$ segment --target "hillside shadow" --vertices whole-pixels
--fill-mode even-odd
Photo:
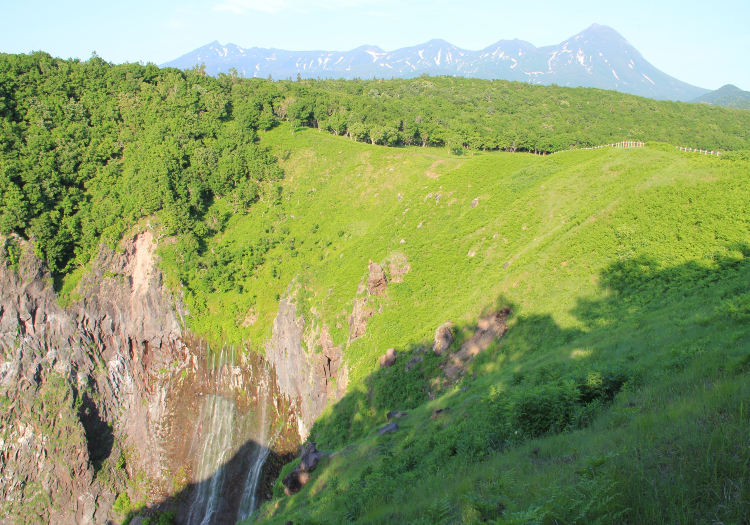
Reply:
[[[601,326],[615,324],[641,317],[650,310],[684,305],[699,298],[704,299],[697,307],[702,308],[713,302],[714,314],[721,315],[722,304],[750,291],[750,244],[739,243],[730,245],[702,260],[691,260],[679,265],[667,267],[652,257],[642,256],[613,262],[601,273],[600,287],[609,294],[605,299],[596,301],[580,300],[572,312],[587,328],[587,332],[597,332]],[[692,317],[695,312],[685,311],[680,318],[674,320],[678,325]]]
[[[396,508],[410,490],[401,485],[416,471],[448,471],[484,460],[526,440],[584,428],[609,409],[620,391],[627,387],[630,395],[647,382],[679,373],[702,352],[725,351],[736,345],[748,346],[750,311],[750,243],[726,245],[705,258],[668,266],[651,257],[642,256],[616,260],[599,272],[599,299],[575,301],[570,312],[580,323],[576,329],[559,325],[551,315],[516,313],[517,306],[506,297],[499,297],[483,314],[506,307],[513,311],[506,336],[476,356],[459,381],[449,384],[438,381],[447,362],[479,327],[479,322],[454,325],[455,340],[448,353],[436,357],[431,351],[431,341],[419,341],[399,348],[394,364],[376,370],[315,422],[309,438],[322,448],[333,449],[344,455],[353,441],[365,440],[369,458],[385,457],[381,466],[350,467],[355,489],[336,505],[346,506],[348,516],[363,517],[370,523],[408,523]],[[305,494],[319,491],[314,478],[309,492],[306,486],[297,498],[284,498],[274,505],[279,513],[311,512]],[[502,375],[489,374],[479,383],[483,366],[507,367]],[[408,415],[389,419],[387,415],[403,411]],[[389,502],[390,512],[380,512],[385,500]],[[394,431],[385,426],[395,422],[399,425]],[[380,494],[392,494],[391,499],[383,500]],[[707,500],[700,505],[710,509],[712,504]],[[624,411],[635,408],[631,400]],[[641,487],[630,487],[637,494]]]
[[[417,341],[396,349],[398,357],[393,367],[377,369],[367,377],[362,388],[352,390],[317,421],[311,432],[311,439],[324,447],[341,447],[354,440],[369,434],[386,423],[385,415],[391,411],[410,410],[450,392],[470,388],[475,376],[500,367],[511,367],[511,385],[524,384],[529,387],[555,381],[565,374],[585,373],[596,366],[602,355],[621,363],[633,358],[633,351],[672,344],[676,328],[690,328],[690,323],[705,323],[714,320],[731,322],[750,317],[750,244],[742,243],[728,246],[703,260],[694,260],[673,266],[664,266],[654,258],[643,256],[615,261],[599,272],[601,298],[596,300],[578,300],[570,311],[581,323],[576,327],[562,326],[549,314],[524,314],[508,297],[500,296],[484,310],[483,315],[506,308],[510,309],[509,330],[501,340],[469,361],[463,374],[451,383],[440,377],[465,340],[479,330],[478,321],[453,324],[454,341],[449,351],[441,357],[431,352],[432,341]],[[658,320],[651,318],[657,312],[666,312]],[[651,322],[653,330],[639,330]],[[670,307],[678,312],[672,318]]]

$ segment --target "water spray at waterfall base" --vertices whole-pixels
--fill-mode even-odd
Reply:
[[[192,445],[194,486],[191,493],[186,523],[190,525],[219,525],[249,519],[259,506],[258,490],[264,465],[279,434],[278,426],[269,415],[269,404],[274,411],[273,381],[267,366],[262,363],[244,370],[234,364],[234,355],[225,349],[211,358],[211,367],[207,374],[208,392],[203,402]],[[253,396],[249,395],[250,390],[257,393]]]

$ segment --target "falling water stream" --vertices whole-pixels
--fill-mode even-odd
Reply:
[[[234,424],[235,408],[234,402],[218,395],[210,395],[203,404],[201,419],[201,430],[206,429],[195,474],[197,479],[202,481],[197,485],[190,511],[188,523],[192,525],[210,525],[219,508],[225,476],[225,465],[232,452],[232,432]]]
[[[247,476],[238,515],[238,520],[244,520],[251,516],[255,509],[257,504],[257,486],[259,481],[263,466],[270,452],[270,448],[266,445],[268,442],[268,437],[269,425],[266,420],[267,412],[267,399],[263,399],[260,404],[260,428],[259,441],[260,445],[257,449],[253,462]],[[267,393],[267,389],[263,390]]]
[[[257,507],[257,491],[264,464],[270,453],[270,446],[277,433],[271,431],[273,424],[267,416],[269,402],[273,401],[268,386],[268,375],[262,369],[253,374],[258,395],[247,414],[241,414],[237,409],[235,381],[240,372],[233,362],[233,356],[223,349],[219,355],[214,354],[210,380],[213,393],[208,394],[203,402],[194,444],[195,456],[194,477],[196,484],[193,492],[187,520],[188,525],[216,525],[220,523],[232,523],[249,518]],[[237,483],[243,484],[240,488],[241,498],[233,507],[228,503],[229,494],[237,490]],[[234,460],[235,466],[228,466]]]

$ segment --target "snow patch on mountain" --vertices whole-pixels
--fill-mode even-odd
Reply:
[[[316,51],[300,52],[273,49],[245,48],[231,44],[223,45],[215,41],[164,65],[188,69],[204,63],[208,74],[214,75],[232,68],[242,71],[253,71],[254,76],[272,76],[276,78],[294,78],[298,74],[303,78],[333,78],[412,77],[421,73],[466,76],[490,79],[525,81],[531,78],[537,83],[614,89],[659,99],[691,100],[709,91],[682,82],[660,71],[646,61],[619,33],[608,27],[595,24],[558,45],[539,48],[520,40],[502,40],[480,51],[463,50],[441,40],[432,40],[422,45],[386,52],[375,46],[364,46],[345,52]]]

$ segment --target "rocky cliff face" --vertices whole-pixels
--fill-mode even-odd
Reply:
[[[297,403],[299,437],[304,441],[312,424],[325,407],[329,400],[338,400],[346,393],[347,371],[344,364],[341,345],[334,346],[327,326],[316,327],[297,312],[293,297],[281,298],[278,314],[274,322],[272,339],[266,344],[266,357],[276,370],[279,391]]]
[[[300,438],[305,441],[309,429],[328,403],[339,400],[345,395],[348,381],[348,371],[343,359],[344,345],[334,345],[327,326],[316,318],[307,319],[297,311],[295,300],[296,283],[292,283],[285,297],[281,299],[277,316],[274,322],[272,338],[266,345],[266,357],[276,370],[279,391],[296,403]],[[375,297],[386,294],[389,282],[400,283],[411,268],[405,256],[400,253],[394,253],[385,262],[385,266],[369,261],[367,279],[362,279],[352,303],[352,312],[349,318],[349,336],[347,344],[363,335],[367,328],[367,320],[377,313],[373,306]]]
[[[221,484],[222,500],[212,509],[231,523],[248,511],[248,498],[266,497],[270,482],[330,400],[339,400],[346,392],[347,370],[343,362],[343,345],[334,345],[327,326],[313,316],[308,320],[298,312],[293,293],[282,299],[265,356],[222,353],[223,357],[182,333],[180,302],[170,295],[154,262],[155,242],[148,231],[125,240],[117,251],[104,247],[77,287],[73,302],[61,308],[49,275],[29,244],[19,240],[23,253],[16,267],[0,263],[0,523],[94,524],[116,522],[124,518],[113,506],[118,494],[125,493],[150,508],[177,510],[177,523],[193,523],[197,507],[193,504],[208,485]],[[407,262],[388,269],[388,277],[376,263],[370,266],[369,291],[363,280],[353,305],[350,340],[366,330],[366,319],[374,314],[369,297],[385,293],[387,282],[409,270]],[[217,448],[217,458],[204,457],[205,444],[220,438],[206,412],[211,403],[224,407],[232,427],[232,440]],[[257,481],[256,495],[247,493],[251,470]],[[271,460],[265,470],[258,470],[268,456]],[[203,498],[201,506],[214,505]]]
[[[194,357],[182,342],[177,314],[153,264],[154,243],[148,231],[125,242],[122,253],[103,247],[91,273],[79,284],[80,299],[65,310],[58,305],[51,278],[28,244],[21,242],[22,256],[16,269],[0,266],[0,471],[0,502],[4,519],[25,522],[85,523],[104,522],[118,491],[123,490],[128,471],[138,471],[158,481],[165,470],[164,438],[168,432],[167,401],[169,382],[159,380],[161,370],[179,371],[193,365]]]

